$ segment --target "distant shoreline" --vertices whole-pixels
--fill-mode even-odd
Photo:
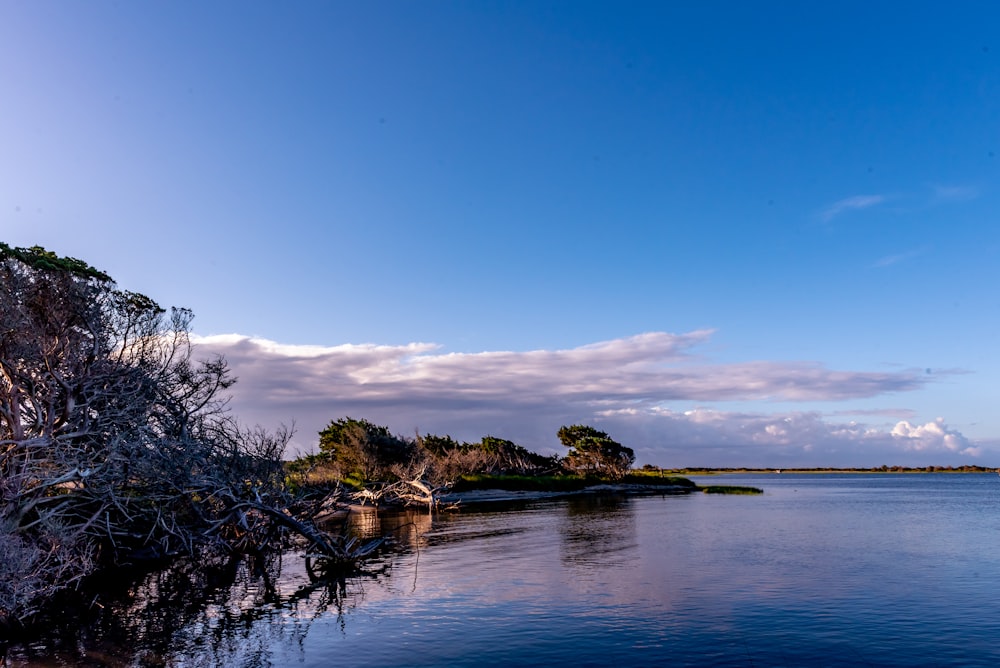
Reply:
[[[842,468],[700,468],[662,469],[664,473],[680,475],[712,475],[737,473],[774,474],[794,473],[803,474],[842,473],[865,474],[928,473],[949,473],[962,474],[973,473],[977,474],[988,473],[994,473],[999,470],[995,467],[984,467],[978,466],[972,467],[965,466],[961,467],[932,467]]]

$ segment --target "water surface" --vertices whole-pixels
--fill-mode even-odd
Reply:
[[[62,666],[99,653],[107,665],[354,666],[629,665],[766,666],[829,665],[1000,665],[1000,479],[995,475],[960,474],[773,474],[703,478],[698,482],[753,485],[765,489],[764,496],[707,495],[579,498],[523,504],[515,509],[485,508],[444,515],[366,516],[359,529],[370,534],[388,532],[397,538],[397,550],[386,557],[382,574],[324,585],[309,582],[299,554],[286,555],[271,589],[242,573],[219,590],[207,606],[176,617],[173,624],[135,625],[125,632],[95,631],[74,650],[56,657],[43,646],[13,648],[11,665],[30,665],[58,659]]]

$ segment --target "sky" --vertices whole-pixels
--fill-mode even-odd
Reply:
[[[199,356],[225,355],[238,379],[230,406],[241,421],[268,426],[295,424],[290,456],[315,450],[318,430],[341,416],[363,417],[403,435],[434,433],[471,441],[493,434],[547,454],[561,451],[555,432],[564,424],[592,424],[636,451],[637,463],[666,466],[757,466],[1000,465],[1000,358],[995,351],[1000,325],[1000,190],[1000,10],[993,3],[607,2],[253,2],[0,0],[0,241],[80,258],[163,305],[192,308]]]

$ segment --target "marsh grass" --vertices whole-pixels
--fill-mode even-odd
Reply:
[[[461,476],[455,483],[452,490],[458,492],[489,489],[511,491],[566,492],[583,490],[588,487],[599,485],[640,485],[658,487],[682,488],[694,491],[698,488],[693,482],[683,477],[633,472],[619,479],[565,475],[547,476],[504,475],[474,474]]]
[[[626,484],[634,484],[655,486],[676,487],[680,487],[692,490],[696,490],[697,486],[694,482],[684,477],[673,475],[666,475],[662,472],[652,471],[637,470],[631,472],[618,482]]]
[[[716,485],[712,486],[698,487],[697,489],[702,492],[708,494],[748,495],[754,495],[763,494],[763,489],[753,487]]]
[[[578,476],[543,476],[468,474],[461,477],[453,484],[452,491],[459,492],[477,490],[533,491],[577,491],[594,484],[594,480]]]
[[[602,477],[571,475],[559,475],[475,474],[462,475],[455,480],[450,491],[459,492],[479,490],[528,491],[545,492],[573,492],[599,485],[636,485],[697,491],[701,489],[692,481],[687,478],[660,471],[635,470],[619,479]],[[362,489],[365,485],[364,481],[356,477],[342,477],[336,467],[322,465],[312,467],[307,472],[290,475],[299,486],[320,488],[340,483],[352,489]]]

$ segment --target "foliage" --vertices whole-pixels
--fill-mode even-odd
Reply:
[[[612,439],[607,433],[585,425],[562,426],[557,433],[561,443],[571,449],[563,461],[567,469],[582,475],[620,479],[628,473],[635,459],[634,451]]]
[[[320,434],[319,447],[340,469],[343,476],[355,475],[364,481],[384,480],[399,477],[395,469],[413,464],[418,449],[413,441],[392,435],[387,427],[373,424],[367,420],[345,417],[331,422]]]
[[[488,464],[484,472],[496,474],[536,474],[558,470],[558,462],[556,458],[546,457],[530,451],[512,441],[491,436],[485,436],[480,443],[474,446],[487,455],[488,459]]]
[[[469,444],[456,441],[449,435],[441,436],[430,434],[418,437],[421,446],[430,455],[436,457],[444,457],[452,453],[469,449]]]
[[[433,486],[446,485],[465,475],[478,474],[538,474],[560,470],[556,458],[539,455],[509,440],[488,436],[475,443],[460,442],[448,435],[419,435],[413,440],[393,435],[388,428],[363,419],[344,417],[333,421],[320,433],[319,457],[327,458],[342,480],[352,476],[363,483],[396,481],[424,478]],[[294,465],[298,469],[310,466],[317,469],[322,467],[304,463]]]
[[[484,451],[473,444],[456,441],[449,436],[424,435],[417,438],[421,459],[426,466],[426,474],[430,482],[436,485],[449,484],[464,475],[485,471],[490,468],[491,459]]]
[[[39,246],[24,248],[11,247],[0,241],[0,262],[15,261],[38,272],[63,272],[81,279],[92,279],[99,282],[107,283],[112,280],[108,275],[75,258],[62,257]]]

